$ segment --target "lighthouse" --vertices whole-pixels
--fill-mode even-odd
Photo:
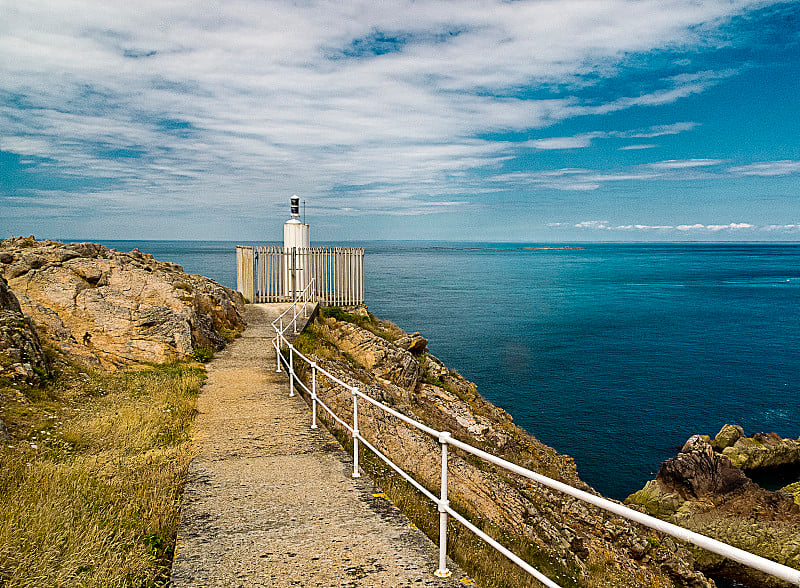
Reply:
[[[309,278],[305,265],[307,250],[310,246],[310,236],[309,225],[303,223],[299,220],[300,212],[300,198],[294,194],[290,199],[290,208],[291,218],[284,223],[284,252],[286,256],[286,262],[284,266],[284,295],[294,297],[306,287]]]
[[[237,274],[237,288],[250,303],[272,303],[292,301],[301,295],[304,300],[319,301],[329,305],[350,306],[364,303],[364,248],[344,246],[332,247],[310,247],[310,226],[300,221],[300,197],[293,195],[290,200],[291,218],[284,223],[284,237],[283,246],[252,246],[236,245]]]

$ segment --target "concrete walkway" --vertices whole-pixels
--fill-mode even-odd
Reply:
[[[246,332],[208,365],[208,379],[198,399],[197,438],[199,453],[190,467],[183,498],[182,513],[172,574],[173,587],[284,587],[293,586],[340,587],[463,586],[463,575],[450,564],[455,573],[450,579],[441,580],[432,575],[437,566],[437,548],[386,500],[367,477],[352,479],[352,461],[325,428],[310,430],[310,410],[301,397],[288,398],[288,376],[275,373],[275,354],[270,342],[272,321],[287,305],[248,305]]]

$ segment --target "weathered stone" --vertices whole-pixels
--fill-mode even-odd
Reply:
[[[5,441],[11,440],[11,436],[5,424],[1,418],[0,420],[0,440]]]
[[[351,355],[359,363],[367,369],[373,371],[380,377],[408,390],[415,389],[422,372],[419,362],[407,351],[353,324],[334,320],[333,325],[338,344],[343,351]]]
[[[796,504],[800,505],[800,481],[793,483],[788,485],[782,489],[782,491],[791,494],[794,498]]]
[[[737,439],[733,445],[725,447],[722,451],[731,461],[735,465],[745,470],[752,470],[760,468],[772,468],[794,464],[800,464],[800,440],[784,439],[774,433],[758,433],[750,438],[744,436]]]
[[[180,265],[160,261],[138,251],[124,253],[93,243],[63,244],[51,241],[37,241],[31,237],[6,239],[0,243],[0,251],[12,258],[11,263],[0,267],[17,297],[24,312],[32,316],[41,327],[46,338],[68,353],[90,363],[117,366],[139,361],[161,362],[185,356],[200,347],[223,348],[227,339],[244,329],[243,300],[240,294],[201,276],[184,274]]]
[[[733,466],[727,458],[714,452],[712,447],[698,436],[693,436],[687,442],[679,455],[662,463],[657,478],[666,488],[677,493],[684,499],[699,499],[709,495],[731,492],[746,484],[749,480],[741,470]]]
[[[428,340],[423,337],[421,337],[419,333],[413,333],[404,335],[397,339],[394,344],[410,352],[415,355],[420,355],[427,349]]]
[[[726,424],[722,428],[712,441],[712,445],[716,451],[720,451],[733,445],[736,441],[744,436],[744,432],[742,426]]]

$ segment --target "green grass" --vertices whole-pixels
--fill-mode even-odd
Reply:
[[[299,334],[294,344],[296,348],[302,353],[307,356],[315,355],[324,359],[334,360],[340,357],[340,353],[334,343],[328,327],[321,323],[309,323],[306,327],[303,332]]]
[[[0,586],[45,586],[150,587],[167,585],[175,541],[181,491],[192,452],[190,429],[195,413],[195,398],[205,378],[205,371],[196,364],[183,362],[114,372],[90,372],[71,367],[45,388],[24,390],[31,403],[18,402],[15,388],[0,389],[3,398],[0,414],[14,437],[0,448]]]
[[[378,319],[375,315],[367,312],[367,316],[359,314],[349,313],[338,307],[321,307],[319,311],[320,319],[333,318],[338,321],[349,322],[367,330],[391,342],[394,341],[404,334],[402,330],[391,322]]]
[[[209,347],[201,347],[194,349],[192,355],[195,360],[202,363],[206,363],[212,360],[214,356],[213,348]]]

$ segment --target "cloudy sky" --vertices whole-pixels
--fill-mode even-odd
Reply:
[[[460,239],[498,241],[800,240],[800,2],[741,0],[502,0],[324,2],[311,0],[148,1],[0,0],[0,237],[22,234],[53,238],[279,239],[292,193],[305,199],[313,240],[362,239]]]

